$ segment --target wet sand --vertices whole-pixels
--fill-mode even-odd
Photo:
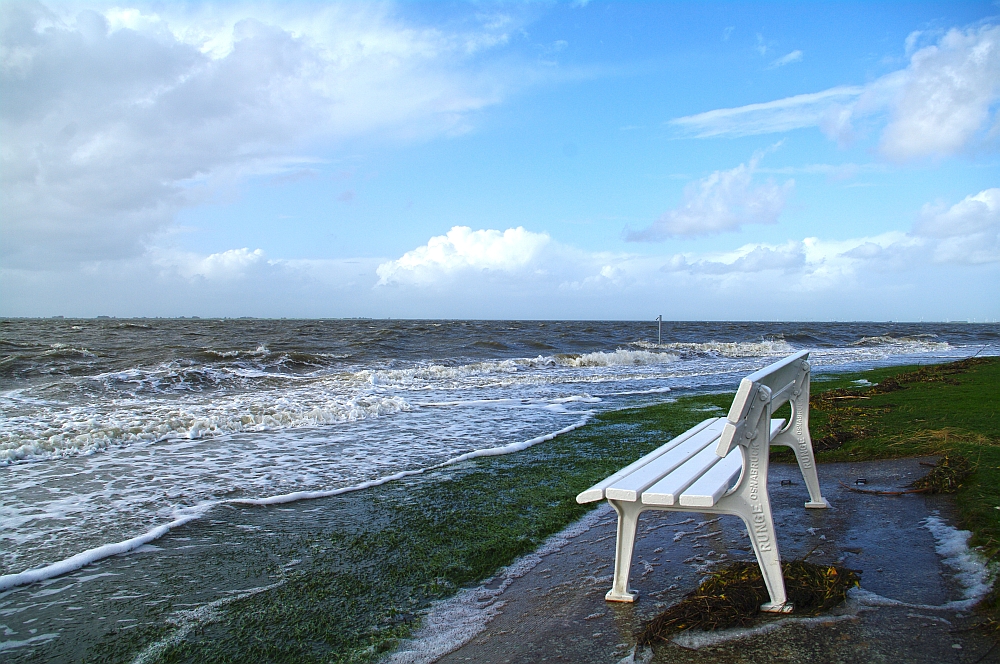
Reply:
[[[634,635],[643,623],[693,589],[713,565],[752,558],[745,530],[737,518],[683,513],[645,513],[641,519],[630,583],[641,595],[636,604],[606,603],[603,596],[611,586],[616,526],[615,514],[606,504],[592,517],[597,523],[515,580],[491,604],[497,614],[484,630],[461,647],[437,660],[443,663],[562,662],[592,663],[637,662],[1000,662],[1000,648],[972,627],[976,617],[967,608],[943,605],[963,599],[968,592],[935,548],[939,543],[925,524],[928,517],[938,516],[946,523],[955,524],[952,500],[946,496],[873,496],[850,492],[841,486],[865,477],[868,489],[895,489],[926,473],[927,469],[914,459],[882,462],[825,464],[820,467],[821,484],[832,509],[808,511],[801,506],[808,496],[795,466],[773,464],[769,480],[781,556],[787,560],[810,554],[810,562],[839,562],[862,573],[861,589],[868,593],[821,617],[771,620],[767,627],[712,634],[701,633],[636,651]],[[898,601],[890,606],[878,597]]]

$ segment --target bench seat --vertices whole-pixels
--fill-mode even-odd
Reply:
[[[627,586],[638,516],[645,511],[689,511],[738,515],[745,522],[772,601],[762,607],[766,611],[786,612],[792,609],[787,602],[767,490],[768,455],[771,444],[786,445],[793,449],[810,496],[807,508],[826,508],[829,503],[821,496],[808,429],[809,367],[804,350],[744,378],[727,417],[707,419],[576,496],[579,504],[607,499],[619,516],[614,582],[606,598],[610,601],[635,601],[637,594]],[[791,421],[771,418],[772,411],[785,402],[792,402]]]

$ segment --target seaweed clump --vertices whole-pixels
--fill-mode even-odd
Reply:
[[[758,565],[754,562],[735,562],[715,572],[694,591],[647,623],[637,636],[639,645],[648,645],[658,640],[668,641],[678,632],[692,629],[706,631],[752,625],[760,612],[760,607],[769,597]],[[819,565],[796,559],[782,565],[788,599],[797,615],[814,615],[837,606],[845,600],[847,591],[859,584],[859,572],[837,565]]]
[[[964,480],[972,473],[973,469],[969,461],[963,456],[956,454],[950,454],[942,457],[926,476],[916,480],[908,486],[924,493],[955,493],[961,487]]]

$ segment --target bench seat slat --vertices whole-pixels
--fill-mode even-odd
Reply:
[[[578,495],[576,499],[578,503],[582,504],[604,499],[606,489],[619,480],[653,461],[714,423],[719,422],[723,418],[709,418],[688,430],[651,452]]]
[[[702,449],[679,467],[645,490],[642,494],[642,503],[646,505],[674,505],[680,494],[711,468],[722,460],[715,454],[715,450],[709,446]]]
[[[678,445],[669,450],[654,461],[617,480],[614,484],[606,488],[605,496],[609,499],[637,502],[642,492],[655,483],[666,474],[670,473],[718,439],[725,424],[723,417],[719,419]]]
[[[742,455],[739,449],[735,449],[723,459],[712,458],[704,450],[642,493],[642,504],[653,505],[673,505],[710,507],[714,505],[729,488],[742,469]],[[785,419],[772,419],[770,423],[770,434],[772,438],[784,425]]]
[[[742,469],[742,454],[739,449],[735,449],[728,455],[719,461],[692,484],[680,495],[679,504],[683,506],[702,507],[713,507],[718,501],[738,479]]]

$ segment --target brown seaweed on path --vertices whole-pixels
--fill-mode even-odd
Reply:
[[[957,454],[952,454],[941,457],[936,464],[926,476],[916,480],[908,486],[929,493],[954,493],[961,487],[962,483],[973,471],[971,464],[965,457]]]
[[[669,641],[677,632],[694,629],[704,631],[752,625],[760,612],[760,606],[769,599],[759,567],[755,562],[735,562],[715,572],[694,591],[647,623],[637,636],[639,645],[647,645],[657,640]],[[794,605],[794,615],[813,615],[832,608],[845,600],[847,590],[859,584],[859,572],[836,565],[819,565],[796,559],[782,565],[788,599]]]

